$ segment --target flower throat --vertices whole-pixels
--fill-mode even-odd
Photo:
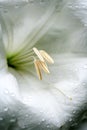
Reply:
[[[8,66],[13,68],[17,70],[25,70],[27,67],[29,70],[29,65],[34,65],[36,70],[37,75],[40,81],[41,79],[42,81],[42,71],[46,73],[47,74],[51,73],[50,72],[48,68],[47,62],[50,64],[54,64],[54,60],[52,58],[46,51],[42,50],[38,50],[38,49],[34,47],[35,48],[33,48],[30,50],[25,52],[25,51],[21,53],[21,52],[15,55],[10,57],[11,58],[7,58],[8,64]],[[72,100],[72,98],[68,96],[63,92],[59,89],[57,87],[56,90],[60,92],[62,95],[66,97],[70,100]]]
[[[9,57],[8,59],[7,57],[8,66],[13,68],[17,70],[24,69],[28,68],[30,64],[31,65],[34,64],[38,78],[41,80],[42,80],[42,71],[43,71],[48,74],[50,73],[49,69],[48,68],[47,61],[49,64],[53,64],[54,62],[52,58],[46,51],[42,50],[38,50],[38,49],[34,47],[35,48],[33,48],[27,52],[22,53],[18,53],[17,55]]]

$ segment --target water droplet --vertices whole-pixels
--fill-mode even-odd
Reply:
[[[43,122],[46,120],[43,118],[42,121]]]
[[[6,12],[7,14],[8,10],[3,10],[5,14]]]
[[[17,120],[14,118],[9,121],[12,123],[16,121]]]
[[[12,118],[15,118],[15,114],[14,115],[13,113]]]
[[[81,84],[84,86],[87,84],[84,82]]]
[[[23,129],[25,129],[26,128],[24,124],[23,126],[20,127]]]
[[[77,113],[75,112],[77,111],[73,111],[73,114]]]
[[[44,0],[41,0],[40,2],[41,4],[44,3]]]
[[[18,124],[21,129],[25,129],[27,127],[26,124],[26,120],[22,120],[18,122]]]
[[[13,93],[10,94],[12,95],[10,96],[15,97],[15,94]]]
[[[24,116],[29,117],[29,115],[27,114]]]
[[[33,0],[29,0],[30,4],[31,3],[35,2]]]
[[[87,69],[87,65],[84,65],[84,69]]]
[[[3,8],[0,4],[0,8],[2,9]]]
[[[27,3],[30,1],[28,0],[24,1]]]
[[[40,122],[37,124],[40,125],[42,123]]]
[[[77,126],[78,124],[79,123],[74,123],[70,126],[74,127],[72,126]]]
[[[52,118],[54,118],[54,115],[51,115]]]
[[[40,113],[43,113],[43,110],[41,110]]]
[[[70,117],[69,121],[71,122],[72,120]]]
[[[5,90],[4,93],[7,94],[9,93],[8,90]]]
[[[8,109],[7,107],[5,108],[4,109],[5,112],[9,110]]]
[[[4,120],[2,119],[4,118],[0,117],[0,121]]]
[[[47,129],[48,128],[51,126],[47,125]]]
[[[75,71],[76,73],[78,70],[78,68],[76,68]]]

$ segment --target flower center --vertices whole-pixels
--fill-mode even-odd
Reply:
[[[11,56],[7,58],[8,66],[13,68],[17,70],[21,70],[19,69],[25,70],[25,69],[30,67],[28,66],[34,64],[36,71],[37,74],[39,79],[42,80],[42,71],[43,71],[48,74],[50,73],[49,68],[48,70],[48,66],[46,62],[50,63],[48,64],[53,64],[54,62],[52,58],[46,51],[42,50],[38,50],[38,49],[34,47],[35,48],[33,48],[27,52],[27,50],[25,53],[25,51],[21,53],[21,52],[13,56]]]
[[[47,63],[52,64],[54,63],[54,60],[52,58],[46,51],[42,50],[38,50],[37,48],[33,47],[32,49],[27,51],[25,50],[18,53],[14,55],[7,58],[8,66],[13,68],[17,70],[27,70],[29,69],[29,65],[34,65],[36,70],[37,75],[40,81],[41,79],[42,81],[42,71],[43,71],[47,74],[51,73],[50,72],[48,68],[48,67]],[[62,93],[63,95],[64,96],[71,100],[73,99],[62,92],[62,91],[57,88],[56,90]]]

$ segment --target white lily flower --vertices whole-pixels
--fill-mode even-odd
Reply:
[[[26,1],[12,2],[6,0],[0,3],[0,21],[1,25],[0,30],[0,88],[0,105],[1,103],[0,112],[0,130],[22,130],[20,129],[28,130],[55,130],[62,129],[67,130],[72,125],[77,122],[75,119],[81,111],[86,109],[87,83],[87,57],[86,28],[84,22],[78,16],[77,18],[78,11],[74,9],[76,3],[81,10],[85,10],[81,6],[82,2],[79,0],[74,1],[62,0],[43,0],[45,1],[38,0],[30,1]],[[86,0],[83,0],[83,4],[87,6]]]

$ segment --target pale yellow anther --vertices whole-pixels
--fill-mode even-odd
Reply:
[[[42,80],[42,76],[40,68],[39,61],[35,60],[34,63],[38,77],[41,81]]]
[[[49,63],[53,64],[54,62],[54,61],[50,55],[46,52],[44,50],[40,50],[40,53],[43,58]]]
[[[48,53],[47,53],[43,50],[38,50],[38,49],[34,47],[33,50],[37,57],[34,57],[34,63],[38,77],[41,81],[42,79],[42,75],[41,71],[42,69],[45,73],[49,74],[50,73],[48,67],[46,63],[46,61],[51,64],[55,63],[54,62],[52,58],[50,57]]]
[[[34,47],[33,50],[36,55],[37,55],[40,60],[44,62],[44,59],[40,53],[37,48]]]
[[[47,66],[45,62],[39,61],[40,66],[42,70],[48,74],[50,73]]]

